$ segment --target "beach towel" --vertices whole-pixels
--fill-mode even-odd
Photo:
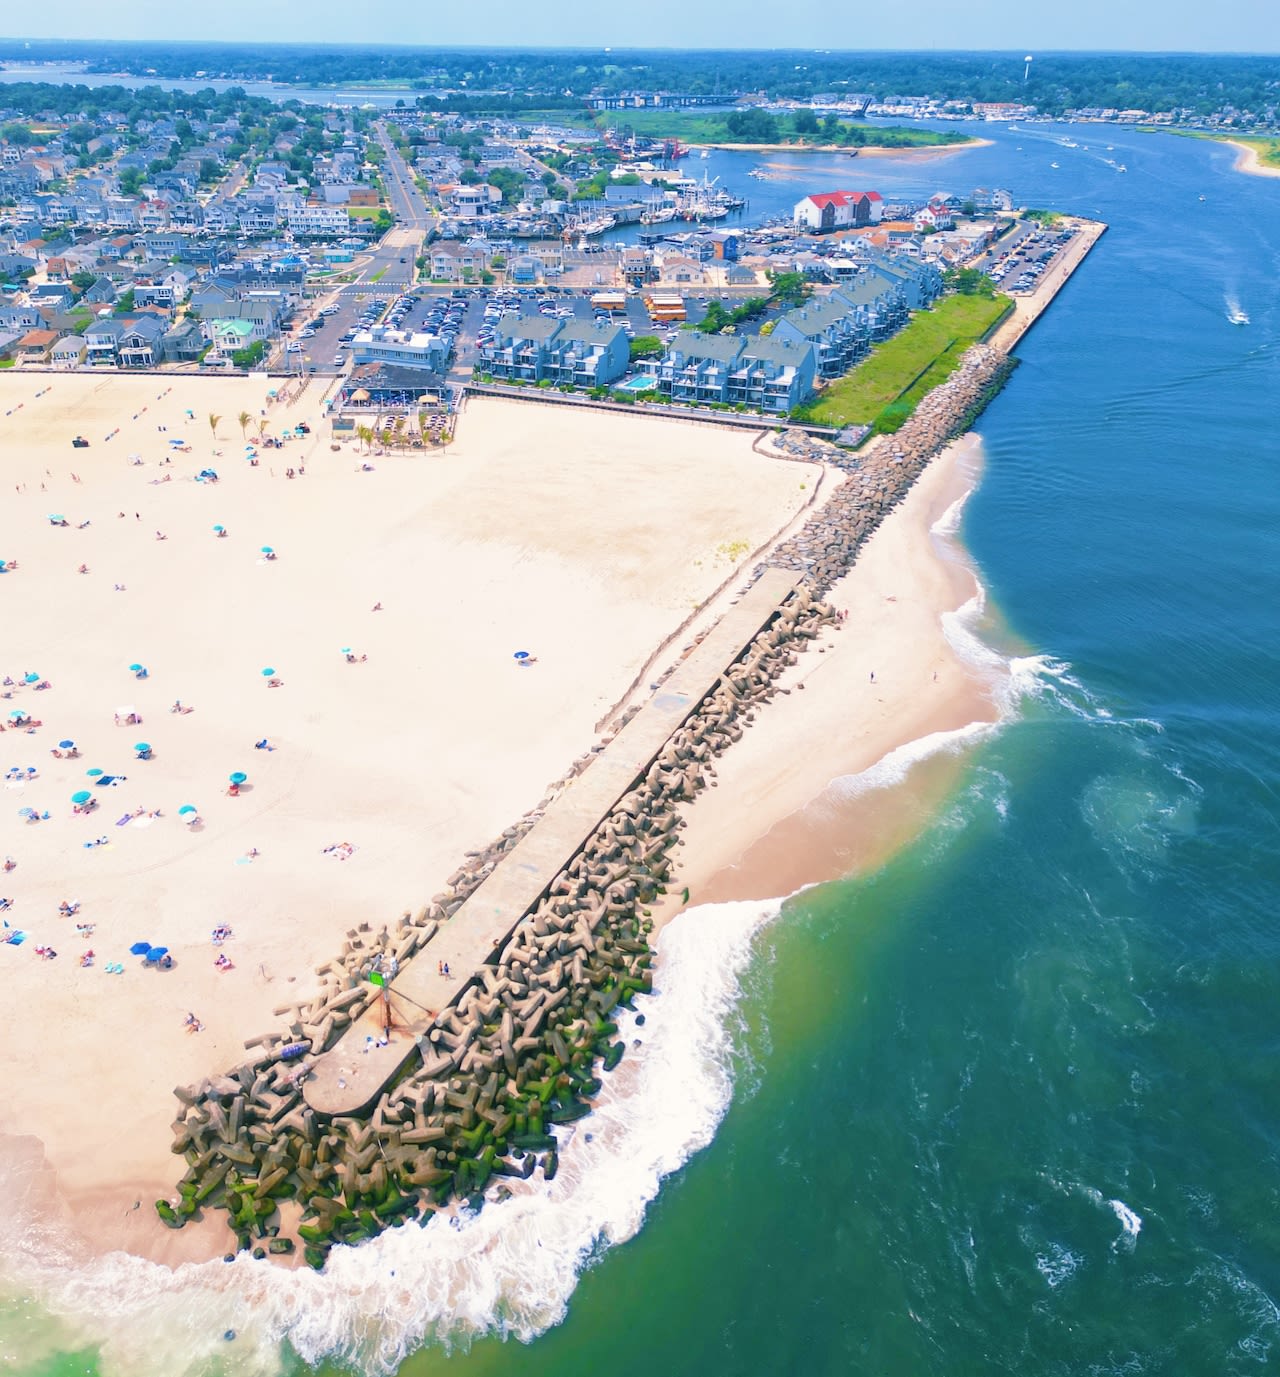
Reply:
[[[116,826],[121,827],[127,825],[132,819],[132,814],[127,814],[116,821]]]
[[[16,945],[21,945],[26,939],[27,934],[23,930],[12,929],[4,934],[4,941],[9,944]]]

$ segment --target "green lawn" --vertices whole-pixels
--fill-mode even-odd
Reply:
[[[1280,169],[1280,138],[1211,133],[1207,131],[1185,130],[1167,130],[1177,136],[1204,139],[1209,141],[1241,144],[1256,148],[1258,152],[1260,165],[1271,168]]]
[[[348,208],[349,217],[356,219],[376,219],[382,212],[382,208],[378,207],[353,206]]]
[[[967,347],[983,336],[1011,305],[1010,297],[1000,294],[989,297],[956,294],[942,298],[931,310],[918,312],[903,330],[879,346],[849,374],[829,385],[805,411],[805,419],[824,425],[868,424],[879,430],[897,430],[925,394],[953,372]]]

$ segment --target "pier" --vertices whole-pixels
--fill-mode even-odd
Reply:
[[[440,929],[423,952],[405,964],[388,986],[393,1022],[387,1033],[383,1000],[376,1000],[314,1064],[303,1088],[303,1097],[312,1110],[329,1115],[354,1115],[367,1110],[413,1054],[439,1014],[456,1003],[484,966],[493,961],[520,922],[544,895],[554,878],[582,847],[623,796],[643,777],[673,735],[717,686],[725,672],[762,629],[766,628],[801,580],[795,572],[768,568],[688,655],[636,715],[547,808],[539,820]]]

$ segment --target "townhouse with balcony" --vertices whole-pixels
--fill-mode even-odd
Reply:
[[[570,320],[564,322],[549,340],[545,356],[543,377],[557,384],[566,384],[586,388],[604,386],[622,377],[630,363],[629,339],[622,325],[614,321]]]
[[[641,366],[642,372],[651,378],[655,388],[675,401],[698,403],[726,403],[729,399],[729,378],[744,347],[744,339],[738,336],[706,335],[696,332],[686,334],[681,332],[662,359],[645,361]]]
[[[811,343],[778,337],[776,329],[771,336],[752,335],[746,338],[729,375],[726,401],[777,414],[787,414],[803,403],[813,392],[817,370],[815,351]]]
[[[869,350],[872,338],[870,327],[834,293],[827,297],[815,298],[788,312],[778,320],[771,337],[801,345],[808,344],[813,348],[818,376],[827,381],[841,376],[857,363]]]
[[[833,289],[831,296],[844,304],[870,334],[872,341],[879,342],[889,337],[905,324],[909,316],[905,293],[900,284],[891,281],[876,269],[872,269],[851,282],[842,284]]]
[[[494,328],[494,338],[490,344],[481,348],[479,368],[496,379],[538,382],[545,377],[552,351],[551,344],[563,324],[559,319],[542,317],[521,317],[512,312],[500,317]]]

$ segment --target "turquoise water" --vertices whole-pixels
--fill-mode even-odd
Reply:
[[[876,162],[881,190],[1007,185],[1023,199],[1102,216],[1114,227],[1020,351],[1024,365],[981,421],[988,466],[962,527],[999,617],[983,630],[992,646],[1021,655],[1017,717],[968,755],[959,785],[924,834],[878,874],[814,889],[784,906],[742,905],[699,911],[671,929],[640,1056],[627,1058],[563,1167],[556,1201],[511,1202],[466,1223],[342,1257],[327,1278],[212,1267],[165,1286],[141,1267],[51,1268],[0,1313],[0,1359],[18,1374],[303,1370],[280,1336],[306,1354],[421,1377],[442,1372],[673,1374],[1227,1374],[1255,1372],[1280,1356],[1280,1212],[1277,1208],[1280,813],[1280,705],[1273,659],[1280,640],[1280,449],[1273,427],[1280,184],[1231,174],[1231,154],[1192,141],[1078,127],[997,134],[998,146],[935,164]]]

